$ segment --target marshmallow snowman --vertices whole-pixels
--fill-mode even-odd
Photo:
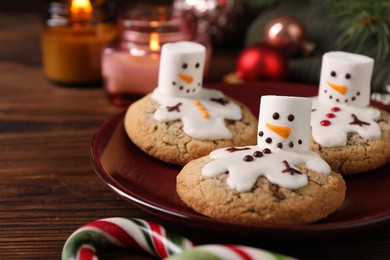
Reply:
[[[261,100],[258,130],[258,137],[257,144],[263,147],[274,148],[281,148],[293,151],[307,151],[309,146],[310,134],[310,124],[311,100],[307,98],[280,96],[263,96]]]
[[[370,97],[370,85],[374,63],[372,58],[362,55],[338,51],[325,53],[323,56],[321,72],[320,78],[319,95],[320,102],[331,104],[343,104],[360,107],[364,107],[369,105]]]
[[[157,88],[152,92],[152,98],[160,104],[154,115],[154,119],[160,122],[166,122],[180,120],[183,124],[183,130],[187,135],[197,139],[204,140],[229,139],[232,138],[232,134],[225,124],[225,119],[238,120],[242,119],[242,112],[240,106],[225,98],[222,92],[218,90],[203,88],[202,84],[203,72],[205,61],[205,47],[200,44],[192,42],[183,41],[181,42],[163,44],[161,57],[158,84]]]
[[[308,184],[308,177],[295,166],[304,163],[308,169],[319,173],[328,174],[331,172],[329,165],[316,153],[309,151],[310,125],[311,99],[299,97],[273,96],[263,96],[261,100],[259,117],[258,138],[257,146],[233,147],[223,148],[213,151],[209,156],[214,160],[206,164],[202,169],[202,175],[206,177],[215,177],[222,174],[228,173],[227,182],[229,187],[239,192],[247,192],[251,190],[260,176],[264,176],[273,184],[292,189],[298,189]]]
[[[370,84],[374,62],[372,58],[366,56],[344,52],[329,52],[324,54],[322,63],[320,83],[318,97],[313,98],[313,104],[311,120],[312,134],[314,140],[321,145],[325,147],[329,147],[342,146],[346,145],[348,133],[354,132],[367,139],[377,139],[381,137],[381,131],[379,125],[374,121],[380,118],[380,111],[369,106],[370,98]]]
[[[181,41],[181,42],[164,44],[162,48],[159,71],[158,86],[157,88],[160,93],[167,96],[178,97],[188,97],[197,95],[201,91],[202,87],[203,73],[205,61],[205,48],[203,45],[192,42]]]

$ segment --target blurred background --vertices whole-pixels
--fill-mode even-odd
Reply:
[[[0,1],[0,10],[3,11],[30,11],[41,12],[43,8],[43,6],[49,1],[45,0],[15,0],[11,1]],[[132,1],[126,0],[114,0],[119,9],[122,9],[126,6],[133,5],[137,3],[168,3],[168,4],[173,1],[165,0],[130,0]]]
[[[205,29],[211,36],[213,48],[213,54],[230,57],[229,61],[224,61],[228,66],[222,75],[218,74],[214,79],[231,83],[247,81],[272,80],[317,84],[319,79],[322,56],[326,51],[340,50],[363,54],[376,59],[372,81],[372,91],[386,93],[390,82],[390,25],[388,17],[390,10],[390,1],[386,0],[369,1],[363,0],[326,0],[322,1],[306,0],[191,0],[184,1],[163,0],[114,0],[118,14],[137,4],[162,4],[171,5],[175,2],[180,2],[193,6],[193,10],[200,22],[206,22]],[[32,12],[40,14],[45,13],[45,5],[50,1],[40,0],[14,0],[12,1],[0,1],[0,11],[3,15],[9,12]],[[253,57],[259,54],[270,57],[258,60],[256,64],[248,64],[245,58]],[[275,60],[278,65],[273,71],[266,71],[273,66]],[[2,24],[0,30],[7,30],[6,25]],[[202,9],[206,4],[212,2],[206,9]],[[276,48],[276,52],[267,47]],[[234,74],[229,74],[226,70],[230,70]],[[250,48],[254,44],[258,46]]]

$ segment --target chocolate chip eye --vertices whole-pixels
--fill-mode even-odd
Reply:
[[[290,114],[291,115],[288,115],[287,119],[291,122],[295,119],[294,115]]]
[[[198,63],[196,63],[195,68],[199,68],[200,64]]]
[[[187,63],[183,63],[182,66],[183,69],[185,69],[189,66],[188,65]]]
[[[351,77],[351,76],[348,72],[345,76],[346,79],[350,79]]]
[[[329,74],[333,77],[335,77],[337,75],[335,71],[333,71]]]
[[[279,113],[274,113],[272,116],[273,119],[275,120],[279,119],[280,116]]]

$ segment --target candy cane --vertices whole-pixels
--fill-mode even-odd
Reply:
[[[139,250],[143,250],[157,257],[173,260],[218,259],[241,260],[288,260],[293,258],[255,248],[237,245],[204,245],[195,247],[191,241],[185,238],[168,231],[164,227],[152,222],[134,218],[107,218],[88,223],[77,230],[68,238],[63,248],[62,255],[62,260],[67,260],[71,259],[78,260],[97,260],[96,249],[105,248],[111,246],[116,246]]]
[[[152,222],[134,218],[107,218],[88,223],[77,230],[68,238],[63,248],[62,255],[63,260],[73,259],[78,260],[87,260],[98,259],[96,255],[96,249],[105,248],[112,246],[116,246],[139,250],[143,250],[157,257],[164,258],[181,252],[194,246],[192,242],[185,238],[168,231],[164,227]]]
[[[164,260],[197,260],[201,259],[216,260],[220,259],[239,260],[290,260],[295,259],[287,256],[286,256],[255,248],[237,245],[221,245],[214,244],[210,245],[203,245],[192,248],[167,258]]]

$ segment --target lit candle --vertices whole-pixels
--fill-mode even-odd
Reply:
[[[105,83],[105,89],[109,99],[113,104],[120,105],[127,105],[132,96],[137,95],[143,95],[152,91],[157,85],[160,60],[160,53],[162,45],[169,42],[186,41],[197,41],[198,36],[191,31],[186,21],[171,14],[171,9],[162,7],[148,6],[142,6],[131,10],[119,18],[119,26],[120,30],[118,38],[104,49],[102,59],[102,72]],[[206,46],[207,54],[207,68],[208,68],[211,52],[211,46],[206,36],[201,43]],[[141,17],[136,15],[141,13]]]
[[[70,16],[72,21],[77,22],[87,22],[91,20],[92,19],[93,9],[92,5],[89,0],[71,0],[69,10],[70,8]]]
[[[158,33],[154,32],[152,34],[151,32],[150,39],[150,43],[149,45],[151,50],[154,51],[159,51],[160,49],[160,45]]]
[[[99,84],[102,78],[101,73],[101,53],[104,45],[115,37],[116,31],[116,26],[112,21],[106,22],[107,21],[96,20],[95,13],[103,10],[94,10],[94,8],[103,8],[99,6],[94,7],[89,0],[71,0],[68,6],[60,3],[52,3],[51,8],[51,16],[47,21],[41,36],[42,43],[43,65],[47,78],[57,83],[69,85],[84,85]],[[99,15],[104,14],[102,11]]]

